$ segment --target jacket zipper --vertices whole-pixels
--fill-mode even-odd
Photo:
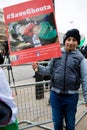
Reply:
[[[65,82],[66,76],[66,68],[68,56],[67,52],[66,54],[65,61],[64,74],[64,84],[63,93],[65,93],[66,87],[66,82],[65,84],[66,80]]]

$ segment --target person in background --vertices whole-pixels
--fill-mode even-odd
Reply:
[[[18,130],[17,115],[17,111],[18,113],[17,107],[12,96],[12,92],[9,85],[4,73],[3,69],[0,67],[0,130]],[[7,113],[5,117],[5,114],[7,111],[8,109],[10,113]],[[1,105],[4,104],[5,104],[5,108]],[[5,110],[6,108],[7,110]]]
[[[87,57],[87,45],[83,46],[79,49],[81,52],[85,57],[86,59]]]
[[[77,105],[79,97],[79,91],[78,91],[80,87],[80,81],[82,84],[82,88],[85,101],[87,107],[87,59],[85,59],[85,58],[77,48],[80,43],[80,34],[78,29],[71,29],[66,32],[63,38],[63,40],[64,48],[61,49],[62,55],[62,56],[57,58],[51,59],[46,67],[44,66],[39,65],[38,62],[36,62],[32,63],[32,68],[38,72],[40,74],[47,75],[51,75],[51,87],[50,96],[50,100],[52,111],[52,116],[55,130],[63,130],[63,119],[65,119],[66,129],[67,130],[75,130],[75,117],[77,110]]]
[[[2,53],[0,53],[0,64],[3,64],[4,63],[4,59]]]
[[[43,80],[47,81],[50,80],[50,76],[45,76],[47,75],[43,76]],[[46,59],[48,60],[43,60],[47,62],[42,65],[46,66],[48,65],[48,61],[51,59]],[[48,89],[48,87],[49,83],[46,83],[45,86],[46,89]]]

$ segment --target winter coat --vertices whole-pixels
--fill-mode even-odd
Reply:
[[[62,56],[58,58],[54,59],[51,59],[50,62],[49,62],[47,67],[44,67],[40,65],[38,67],[38,71],[40,74],[47,75],[51,75],[52,78],[51,83],[51,90],[52,90],[58,93],[62,93],[66,94],[67,93],[69,94],[78,93],[78,90],[80,86],[80,80],[82,83],[83,93],[85,97],[86,103],[87,101],[87,61],[84,57],[80,52],[79,50],[76,50],[69,53],[66,53],[66,52],[63,48],[62,52]]]

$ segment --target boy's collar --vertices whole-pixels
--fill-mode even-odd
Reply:
[[[74,50],[69,52],[66,53],[76,53],[77,49]],[[62,52],[66,52],[66,51],[64,46],[61,50]]]

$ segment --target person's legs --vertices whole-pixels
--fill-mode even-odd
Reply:
[[[78,97],[80,96],[77,94],[71,94],[73,95],[69,95],[64,98],[65,105],[64,110],[65,119],[66,125],[66,130],[75,130],[75,117],[77,109]]]
[[[52,109],[52,115],[54,126],[54,130],[63,130],[63,115],[61,105],[61,97],[56,93],[52,91],[50,93],[50,101]]]
[[[36,84],[35,87],[35,93],[36,99],[43,99],[44,97],[44,88],[43,84]],[[43,79],[42,75],[41,75],[37,72],[35,72],[35,82],[39,82],[44,80]]]

